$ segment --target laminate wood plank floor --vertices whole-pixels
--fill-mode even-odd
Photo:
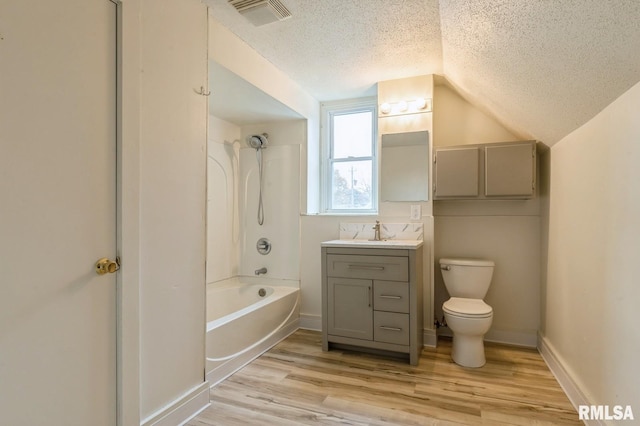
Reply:
[[[343,350],[321,351],[321,333],[307,330],[299,330],[211,390],[211,406],[189,422],[188,426],[306,425],[310,424],[333,425],[550,425],[582,424],[568,399],[536,350],[489,343],[485,346],[487,365],[478,369],[460,367],[450,360],[451,340],[440,339],[437,349],[424,348],[418,367],[401,360]]]

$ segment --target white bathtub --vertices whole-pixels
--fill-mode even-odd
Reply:
[[[249,278],[245,279],[234,279],[207,285],[207,328],[206,339],[207,379],[212,386],[218,383],[290,334],[298,328],[299,314],[298,299],[299,289],[293,286],[273,285],[261,284],[259,280]],[[260,296],[260,289],[264,290],[265,296]]]

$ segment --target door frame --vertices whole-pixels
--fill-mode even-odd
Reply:
[[[108,0],[116,3],[117,13],[117,184],[117,254],[121,259],[122,265],[117,277],[117,336],[116,340],[117,360],[117,383],[116,387],[117,405],[117,426],[140,426],[140,420],[140,312],[139,308],[140,294],[140,228],[139,224],[140,144],[140,39],[140,24],[141,0]]]

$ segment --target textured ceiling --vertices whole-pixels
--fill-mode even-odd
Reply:
[[[558,1],[542,0],[440,0],[443,53],[443,71],[446,78],[471,103],[489,112],[514,131],[526,137],[532,137],[551,145],[587,121],[624,92],[640,80],[640,0],[564,0]]]
[[[442,65],[440,30],[437,1],[413,0],[282,0],[283,4],[291,11],[292,17],[283,21],[256,27],[239,14],[226,0],[206,0],[214,18],[229,29],[320,101],[376,95],[376,82],[408,76],[441,73]]]
[[[320,101],[374,95],[375,82],[424,74],[440,74],[467,100],[524,138],[534,138],[551,145],[591,118],[640,79],[640,0],[401,0],[282,0],[294,17],[256,28],[224,0],[205,0],[215,18]]]

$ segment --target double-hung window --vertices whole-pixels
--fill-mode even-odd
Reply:
[[[322,177],[323,211],[327,213],[377,213],[377,162],[376,158],[377,144],[377,114],[375,97],[356,100],[322,104],[323,123],[322,130],[323,152]]]

